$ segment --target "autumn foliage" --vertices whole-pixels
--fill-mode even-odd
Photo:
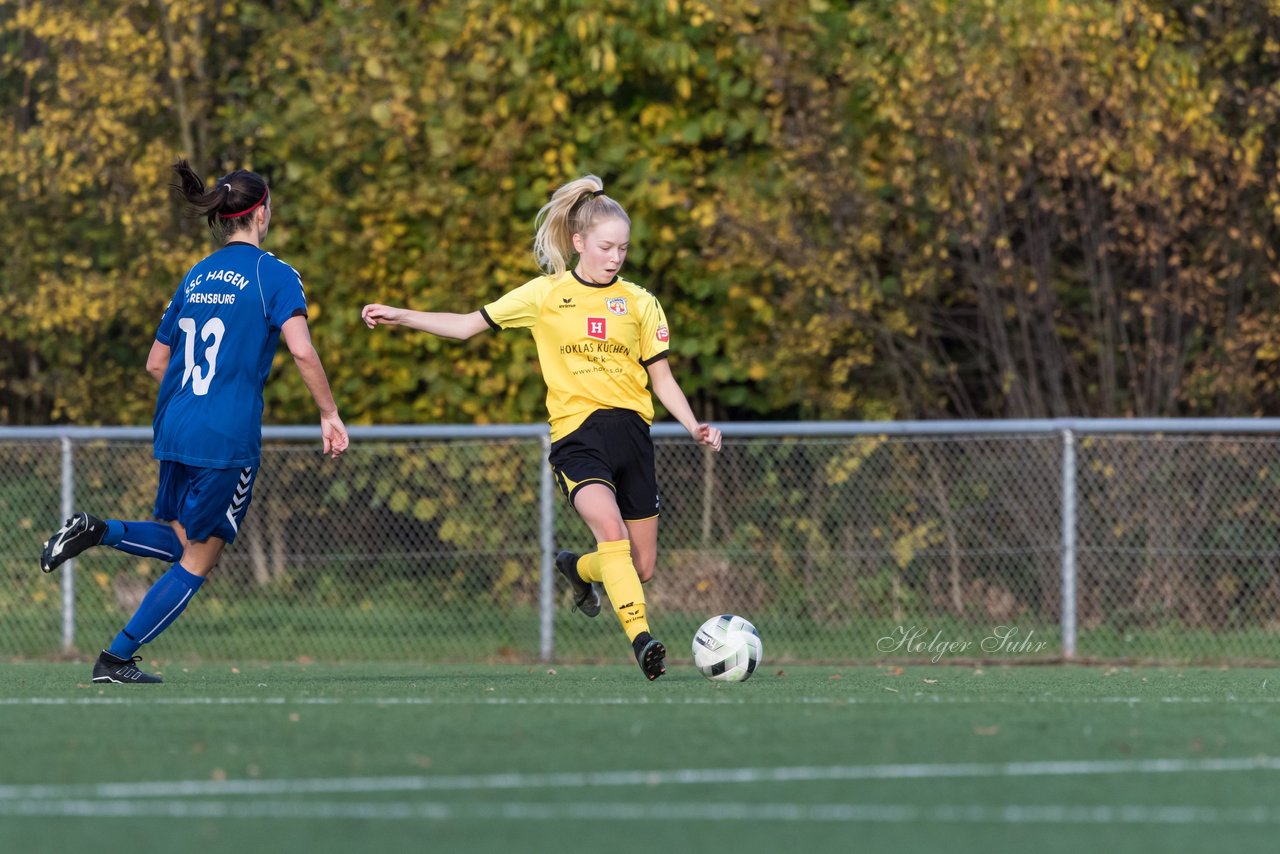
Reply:
[[[360,326],[359,307],[370,300],[470,312],[532,276],[532,216],[558,184],[587,171],[600,175],[634,220],[628,276],[658,294],[673,324],[673,366],[700,414],[718,418],[1042,417],[1064,415],[1245,415],[1273,412],[1280,373],[1276,178],[1280,4],[1037,0],[764,3],[759,0],[452,0],[447,3],[319,0],[0,0],[0,118],[9,142],[0,163],[0,193],[10,226],[0,236],[0,423],[147,423],[155,391],[142,367],[158,318],[182,273],[213,245],[202,222],[185,217],[167,192],[169,163],[184,154],[210,177],[247,166],[272,180],[275,215],[268,247],[301,271],[312,306],[312,330],[349,423],[540,421],[545,415],[532,342],[522,334],[484,335],[463,344]],[[269,422],[311,422],[314,412],[297,373],[286,369],[267,389]]]

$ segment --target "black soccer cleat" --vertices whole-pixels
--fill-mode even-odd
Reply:
[[[561,551],[556,557],[555,562],[558,569],[566,578],[570,582],[573,593],[574,607],[588,617],[595,617],[600,613],[601,607],[600,599],[594,585],[582,579],[579,575],[576,566],[580,555],[567,551]]]
[[[666,651],[663,644],[647,632],[641,632],[633,642],[633,648],[639,665],[649,681],[653,681],[666,673],[665,658]]]
[[[44,543],[40,561],[42,571],[48,573],[66,561],[78,555],[87,549],[100,544],[107,530],[105,522],[85,512],[79,512],[68,518],[62,527],[48,540]]]
[[[135,656],[130,659],[120,658],[104,649],[93,667],[92,682],[97,683],[140,684],[163,683],[162,678],[143,672],[134,665],[143,659],[139,656]]]

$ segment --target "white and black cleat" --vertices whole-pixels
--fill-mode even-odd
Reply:
[[[89,548],[100,544],[107,531],[105,522],[85,512],[78,512],[67,519],[63,526],[48,540],[44,543],[40,560],[41,570],[47,573]]]

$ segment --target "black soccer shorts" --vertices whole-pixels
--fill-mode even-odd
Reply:
[[[647,423],[634,411],[623,409],[604,409],[592,413],[578,429],[552,444],[549,459],[557,482],[571,505],[579,488],[592,483],[602,483],[613,490],[624,521],[636,521],[658,516],[660,499],[656,478],[654,448]]]

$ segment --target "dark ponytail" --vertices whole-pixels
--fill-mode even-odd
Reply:
[[[178,183],[169,185],[199,215],[206,217],[210,227],[223,240],[249,224],[247,215],[268,202],[269,192],[265,179],[256,173],[246,170],[236,170],[217,180],[211,190],[207,190],[205,183],[185,159],[178,159],[172,168],[178,177]]]

